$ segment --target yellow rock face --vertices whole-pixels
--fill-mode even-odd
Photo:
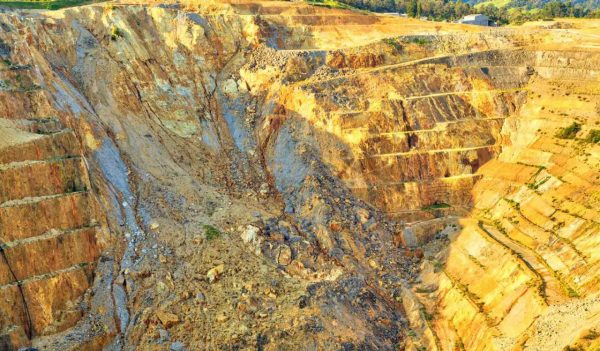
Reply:
[[[72,130],[63,130],[44,135],[22,132],[36,137],[16,139],[16,145],[8,145],[2,149],[2,183],[0,211],[0,224],[2,236],[2,254],[0,280],[3,305],[2,310],[9,313],[3,314],[2,325],[19,327],[30,337],[59,332],[74,325],[82,314],[73,306],[90,285],[93,274],[93,267],[101,251],[96,236],[98,228],[93,198],[90,196],[86,170]]]

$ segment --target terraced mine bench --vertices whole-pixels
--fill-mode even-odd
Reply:
[[[72,131],[63,128],[56,119],[37,121],[33,120],[0,120],[0,180],[0,232],[1,247],[0,274],[0,298],[2,310],[7,312],[0,320],[3,338],[29,338],[63,330],[73,325],[82,314],[76,303],[90,285],[96,260],[100,252],[96,239],[97,224],[87,190],[88,186],[87,173],[79,152],[79,145]]]

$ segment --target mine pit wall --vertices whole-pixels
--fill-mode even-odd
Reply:
[[[90,314],[101,319],[107,329],[90,336],[85,335],[90,320],[83,319],[69,334],[69,343],[89,342],[92,337],[99,344],[112,343],[110,347],[139,342],[136,338],[145,332],[144,326],[136,322],[136,294],[139,287],[134,282],[116,283],[114,278],[121,272],[136,267],[142,259],[134,253],[135,245],[146,241],[150,218],[141,205],[134,210],[135,181],[197,177],[206,184],[243,192],[266,181],[260,171],[261,159],[252,134],[255,123],[250,117],[250,107],[261,107],[260,97],[250,96],[247,84],[232,73],[242,65],[248,39],[252,41],[253,19],[222,16],[199,17],[168,9],[137,7],[113,10],[94,6],[64,11],[65,20],[31,21],[25,32],[32,34],[32,54],[39,62],[27,63],[42,75],[33,94],[7,98],[0,94],[0,105],[9,115],[16,109],[24,109],[22,115],[30,119],[57,115],[65,130],[72,129],[79,140],[71,147],[65,139],[48,144],[55,134],[35,139],[35,145],[10,145],[4,161],[42,161],[62,157],[60,166],[47,166],[49,173],[67,169],[73,160],[63,154],[77,155],[82,168],[72,167],[68,177],[52,177],[47,183],[33,179],[4,195],[17,202],[2,208],[8,218],[16,216],[26,222],[23,226],[8,221],[1,228],[3,236],[27,236],[27,245],[34,237],[37,249],[55,248],[58,262],[61,250],[76,248],[81,254],[71,258],[77,261],[99,256],[100,248],[84,228],[97,226],[98,231],[106,230],[107,223],[99,223],[96,207],[99,202],[113,233],[126,240],[111,238],[112,251],[97,262],[95,288],[90,305]],[[91,283],[94,262],[78,262],[75,266],[48,273],[34,280],[42,298],[8,316],[0,325],[7,338],[37,336],[62,331],[75,324],[80,316],[78,302]],[[389,335],[383,343],[399,342],[401,325],[400,311],[385,311],[394,323],[379,327]],[[24,294],[15,291],[14,280],[6,291],[12,305],[18,305],[17,297],[30,298],[24,282]],[[93,187],[86,181],[84,189],[80,190],[77,175],[87,178],[87,172],[93,172]],[[206,162],[214,162],[213,168],[227,171],[211,175],[204,172]],[[110,38],[112,25],[126,31],[122,37]],[[20,201],[30,189],[41,201]],[[67,235],[73,240],[57,247],[52,240]],[[36,272],[56,267],[35,266],[30,268]],[[344,215],[353,217],[355,208],[346,208]],[[27,344],[27,339],[12,343],[18,346]],[[16,38],[0,38],[6,42],[17,42]],[[18,150],[37,154],[23,156]],[[266,115],[273,106],[269,103],[265,108]],[[209,160],[197,160],[204,155],[210,155]],[[189,69],[211,67],[211,71]],[[20,174],[30,175],[28,168]],[[11,165],[6,171],[16,172]]]
[[[140,326],[134,323],[130,304],[138,286],[128,281],[127,287],[114,283],[115,275],[140,263],[133,251],[136,242],[144,241],[150,218],[143,208],[133,210],[134,190],[130,184],[137,177],[164,179],[179,176],[189,179],[192,174],[211,186],[226,186],[230,190],[246,191],[249,186],[257,188],[265,180],[260,172],[262,166],[252,133],[251,106],[260,108],[260,97],[251,97],[241,77],[232,75],[243,62],[249,41],[261,39],[252,17],[198,16],[168,9],[137,7],[111,10],[93,6],[64,11],[65,20],[47,19],[27,22],[26,28],[12,17],[2,18],[32,37],[29,47],[13,49],[9,70],[19,65],[33,83],[26,92],[16,84],[0,95],[0,117],[15,119],[14,124],[26,128],[29,120],[45,121],[50,115],[60,121],[60,131],[37,136],[29,143],[10,145],[0,156],[6,179],[26,178],[15,187],[0,181],[4,206],[0,207],[0,237],[10,241],[9,262],[30,248],[29,256],[40,256],[35,250],[52,250],[53,265],[33,265],[28,269],[19,264],[14,269],[23,291],[3,265],[0,270],[9,304],[0,307],[3,312],[9,306],[20,306],[0,321],[0,331],[13,347],[26,345],[29,334],[35,337],[62,331],[74,325],[81,315],[78,303],[91,282],[101,248],[93,234],[95,230],[106,231],[107,224],[122,239],[129,232],[132,239],[125,242],[111,238],[112,251],[98,265],[90,314],[100,317],[107,328],[97,335],[88,336],[101,344],[112,342],[114,347],[126,343],[132,328],[138,334]],[[84,333],[90,321],[84,320],[72,331],[73,343],[90,341]],[[198,161],[199,155],[209,155],[214,168],[230,170],[222,174],[209,175],[205,172],[206,164]],[[19,42],[17,29],[0,38],[7,43]],[[122,37],[110,38],[111,25],[126,31]],[[106,213],[108,224],[99,219],[98,206]],[[37,289],[37,298],[30,296],[29,284]],[[35,178],[34,172],[44,172],[49,177]],[[88,171],[93,173],[93,187],[87,179]],[[20,63],[15,52],[30,61]],[[42,272],[38,277],[18,277]],[[70,250],[77,250],[78,255],[66,255]],[[165,161],[157,166],[156,159]]]
[[[410,248],[416,248],[425,245],[436,238],[436,236],[451,234],[459,228],[459,217],[444,215],[440,215],[440,218],[436,218],[407,224],[403,230],[401,237],[401,244]]]
[[[525,87],[534,73],[544,77],[551,70],[566,70],[564,75],[591,65],[575,58],[569,60],[569,68],[549,68],[554,64],[561,65],[560,52],[554,54],[520,49],[510,50],[496,50],[448,58],[432,59],[430,64],[440,64],[463,70],[466,76],[484,79],[485,85],[471,84],[471,90],[483,90],[478,94],[430,96],[400,104],[389,99],[389,104],[368,102],[368,96],[359,101],[343,101],[322,103],[325,114],[311,117],[346,143],[343,153],[333,157],[325,153],[324,159],[330,160],[340,176],[355,193],[368,202],[392,214],[400,214],[410,221],[418,220],[414,212],[421,212],[421,219],[430,217],[421,209],[437,203],[448,204],[458,209],[472,206],[471,190],[480,177],[476,173],[481,166],[498,156],[502,138],[500,134],[505,118],[517,113],[527,94]],[[444,87],[437,91],[409,86],[402,89],[406,96],[428,95],[460,90]],[[361,86],[361,78],[341,80],[344,84]],[[333,106],[344,104],[352,110],[365,109],[365,111],[347,112]],[[322,83],[330,89],[336,90],[337,83]],[[430,151],[422,154],[411,154],[411,151]],[[439,72],[443,77],[448,73]]]
[[[287,109],[310,121],[318,128],[317,141],[323,151],[322,156],[333,170],[357,196],[385,212],[410,221],[431,218],[431,211],[422,209],[441,204],[455,209],[454,214],[462,213],[472,205],[471,191],[478,178],[477,170],[487,162],[497,157],[500,151],[500,132],[505,118],[517,112],[525,97],[522,88],[529,78],[529,70],[525,67],[495,67],[496,62],[510,61],[509,57],[490,62],[485,68],[474,66],[462,67],[457,64],[464,62],[428,63],[400,68],[378,68],[349,77],[335,78],[316,83],[296,91],[283,103]]]
[[[75,141],[73,132],[63,131],[3,149],[0,168],[0,237],[2,241],[2,259],[0,263],[0,294],[3,305],[0,309],[5,312],[0,323],[1,334],[12,341],[4,346],[10,348],[29,343],[26,338],[59,332],[74,325],[83,313],[76,305],[91,283],[95,264],[102,247],[97,241],[98,223],[97,206],[91,194],[87,171],[80,154],[81,150]]]
[[[3,44],[0,68],[0,133],[4,138],[0,150],[0,243],[1,247],[0,270],[0,349],[11,350],[30,345],[30,338],[57,333],[74,326],[84,313],[80,304],[84,294],[93,282],[96,262],[105,244],[106,230],[89,177],[87,164],[84,157],[85,150],[80,138],[79,127],[86,128],[85,123],[80,124],[75,113],[54,99],[52,89],[48,89],[47,82],[61,80],[47,71],[36,52],[22,36],[31,35],[31,29],[11,15],[2,15],[0,19],[3,27],[0,40]]]
[[[466,93],[440,97],[456,90],[446,86],[434,91],[435,82],[429,81],[426,89],[410,86],[406,89],[388,85],[392,78],[380,81],[380,86],[406,97],[429,95],[414,102],[395,103],[397,96],[384,102],[368,95],[377,83],[365,84],[361,78],[342,78],[317,84],[309,91],[299,90],[283,104],[318,127],[312,134],[324,152],[320,155],[354,193],[372,205],[412,222],[432,219],[432,210],[422,211],[423,207],[441,202],[466,208],[460,215],[468,218],[467,210],[475,205],[475,217],[501,222],[500,227],[519,243],[533,233],[541,239],[526,244],[530,251],[514,251],[519,247],[499,240],[502,232],[476,222],[464,222],[462,234],[454,237],[443,267],[425,266],[424,283],[436,286],[437,290],[431,299],[424,298],[425,307],[437,315],[431,325],[435,334],[442,336],[443,349],[462,344],[468,350],[488,350],[509,348],[527,339],[526,328],[547,310],[547,306],[568,297],[593,291],[596,262],[587,260],[594,257],[592,239],[598,230],[592,208],[579,206],[571,199],[563,205],[577,209],[577,215],[555,212],[554,223],[536,222],[540,210],[550,217],[554,209],[546,208],[548,199],[533,199],[530,205],[520,204],[522,218],[517,226],[505,217],[522,197],[530,197],[531,186],[542,183],[536,193],[560,183],[553,178],[545,183],[549,166],[555,172],[563,172],[583,189],[593,189],[593,185],[580,179],[595,179],[597,172],[592,170],[597,154],[591,152],[591,160],[569,160],[573,154],[543,138],[568,125],[567,121],[546,118],[536,99],[537,90],[554,104],[558,101],[543,88],[548,81],[575,80],[584,83],[589,92],[597,91],[596,72],[589,68],[596,64],[597,55],[575,54],[573,59],[564,59],[565,52],[515,51],[483,53],[453,59],[447,62],[454,70],[463,69],[469,77],[487,76],[485,85],[471,83],[468,88],[488,91],[486,100]],[[583,128],[586,133],[597,119],[595,102],[583,102],[574,97],[572,101],[561,109],[576,107],[586,121]],[[426,226],[410,233],[412,245],[424,244],[435,235]],[[564,226],[553,239],[552,230],[562,219],[566,219]],[[361,95],[348,91],[353,85],[362,88]],[[458,213],[435,209],[440,217]],[[469,126],[474,132],[460,133],[462,126]],[[442,124],[446,130],[423,130],[419,128],[433,129]],[[563,83],[559,89],[578,87]],[[598,202],[593,190],[589,201]],[[361,96],[361,99],[344,99],[345,96]],[[548,241],[554,243],[544,248],[539,245]],[[516,194],[507,201],[502,196]],[[452,115],[464,118],[451,121]],[[453,152],[442,145],[452,145]],[[549,148],[541,153],[537,148]],[[438,224],[434,218],[432,228]],[[557,285],[559,293],[552,291]],[[477,150],[461,150],[470,147]]]
[[[120,28],[138,28],[113,41],[109,36],[110,27],[90,18],[104,18],[104,9],[86,8],[66,16],[89,18],[82,27],[70,28],[51,22],[55,31],[38,28],[39,46],[47,49],[56,67],[70,67],[51,77],[63,86],[24,92],[25,87],[14,84],[12,91],[0,94],[0,110],[10,114],[21,109],[23,118],[58,115],[66,127],[73,128],[85,143],[55,134],[10,147],[0,154],[1,163],[25,162],[23,170],[6,165],[6,174],[25,175],[36,165],[52,176],[47,183],[36,179],[0,194],[11,202],[0,208],[1,237],[13,241],[35,239],[12,245],[9,257],[56,248],[54,265],[14,266],[19,275],[37,274],[62,267],[57,274],[45,273],[25,282],[21,294],[6,265],[0,265],[0,277],[8,282],[0,288],[11,302],[0,310],[19,305],[19,298],[31,299],[31,324],[36,335],[59,331],[75,323],[79,315],[70,308],[90,284],[92,263],[100,251],[92,236],[97,220],[93,190],[86,179],[88,168],[68,156],[57,166],[31,163],[68,155],[86,154],[100,184],[114,227],[124,226],[144,239],[132,209],[120,206],[132,196],[127,173],[131,164],[159,177],[166,175],[152,165],[159,155],[169,177],[188,174],[178,168],[189,155],[178,152],[192,144],[174,144],[166,151],[158,140],[172,133],[187,140],[198,138],[220,158],[247,153],[260,144],[277,189],[286,196],[286,210],[301,220],[302,229],[314,236],[319,248],[332,256],[340,252],[360,256],[373,227],[385,243],[385,250],[398,254],[385,230],[373,226],[384,219],[354,216],[369,207],[365,203],[333,202],[353,197],[345,189],[379,209],[410,221],[429,220],[458,213],[462,214],[474,204],[482,212],[502,200],[485,188],[510,197],[533,176],[547,177],[537,166],[522,162],[540,126],[534,122],[526,127],[524,110],[535,111],[521,90],[535,79],[529,66],[547,75],[553,72],[541,66],[559,65],[554,71],[587,67],[583,57],[560,67],[560,55],[534,59],[546,54],[522,51],[492,52],[425,63],[406,68],[379,68],[351,76],[282,89],[278,104],[269,102],[263,111],[264,127],[257,142],[248,130],[261,127],[241,117],[252,114],[247,105],[261,106],[249,98],[248,87],[237,77],[223,76],[224,84],[218,87],[216,100],[207,99],[195,81],[214,89],[214,72],[190,72],[198,64],[223,68],[223,64],[239,65],[235,40],[222,42],[214,38],[227,37],[231,23],[209,15],[210,24],[192,16],[180,16],[163,9],[144,10],[134,7],[131,13],[115,11],[107,17]],[[445,347],[454,347],[459,340],[469,350],[491,349],[497,333],[515,339],[524,331],[513,326],[528,325],[546,306],[539,292],[541,278],[508,248],[499,249],[498,242],[474,223],[462,223],[466,230],[455,238],[442,270],[426,263],[424,281],[439,288],[422,304],[429,310],[438,305],[430,325]],[[582,272],[595,262],[593,208],[578,208],[577,216],[559,212],[567,228],[585,228],[570,232],[572,245],[560,240],[542,254],[568,275],[569,259],[584,253],[588,261],[577,266]],[[116,289],[119,307],[108,313],[126,337],[136,327],[130,318],[127,293],[108,269],[96,283],[107,284],[98,294]],[[571,155],[556,147],[546,154],[549,172],[564,172],[566,181],[595,175],[593,167],[576,166]],[[254,170],[244,173],[237,167],[261,163],[260,157],[234,156],[230,172],[244,175],[225,184],[243,189],[259,177]],[[66,87],[87,74],[98,79],[76,83],[93,106],[86,117],[99,125],[86,125],[72,116],[74,107],[88,108]],[[26,334],[27,315],[22,307],[0,321],[3,332],[11,337]],[[570,282],[582,295],[594,290],[594,277],[583,274]],[[256,22],[235,23],[235,38],[244,33],[250,41]],[[507,202],[492,209],[490,220],[499,219],[516,204]],[[520,208],[532,212],[552,200],[534,198],[529,208],[523,200]],[[332,218],[343,218],[345,223],[360,223],[341,231],[326,221]],[[398,314],[392,313],[393,324],[381,328],[390,334],[401,325]],[[577,193],[578,198],[562,199],[565,206],[593,199]],[[136,20],[152,22],[153,30],[145,31],[135,25]],[[529,244],[535,250],[551,236],[542,229],[541,240]],[[69,45],[53,47],[72,29]],[[118,90],[95,84],[104,81],[118,81]],[[538,189],[561,185],[557,176]],[[30,190],[41,201],[21,201]],[[69,236],[64,246],[56,246],[55,237]],[[79,252],[75,258],[61,254],[67,248]],[[216,106],[234,106],[218,116]],[[200,176],[203,170],[191,166],[186,171]],[[423,243],[431,238],[431,233],[422,228]],[[550,147],[552,143],[541,139],[538,147]],[[553,120],[551,126],[563,126],[565,121]],[[517,235],[514,222],[505,226]],[[165,133],[146,127],[157,124]],[[207,183],[220,184],[218,179],[204,179]],[[126,59],[115,60],[117,53],[124,53]],[[128,253],[126,265],[136,263]],[[42,86],[43,79],[29,79]],[[64,110],[55,111],[59,101]],[[550,256],[556,248],[560,257]],[[517,137],[525,130],[527,138]],[[81,52],[93,52],[87,58]],[[11,218],[23,218],[18,224]]]
[[[10,312],[4,315],[0,324],[3,333],[7,332],[15,337],[23,339],[25,335],[36,336],[59,332],[75,324],[81,315],[81,311],[74,305],[90,285],[93,275],[93,268],[101,249],[96,237],[98,228],[95,204],[90,195],[86,168],[80,156],[74,156],[81,150],[68,146],[73,134],[69,132],[70,138],[62,139],[58,138],[50,143],[44,136],[39,144],[35,140],[25,145],[18,145],[3,155],[1,170],[0,232],[3,246],[2,252],[0,294],[4,294],[2,300],[7,304],[0,309]],[[60,150],[68,151],[67,158],[63,155],[45,158],[56,153]]]
[[[440,261],[424,264],[423,286],[437,286],[435,293],[416,295],[436,317],[432,329],[441,338],[443,349],[455,346],[458,340],[466,350],[505,350],[519,345],[539,349],[560,349],[575,342],[581,333],[598,323],[592,308],[587,312],[578,311],[578,301],[591,301],[597,293],[598,273],[597,237],[600,232],[598,218],[600,150],[598,144],[582,141],[600,122],[597,105],[599,53],[582,51],[539,51],[525,52],[522,57],[531,77],[526,87],[529,91],[528,97],[517,111],[504,120],[500,136],[501,150],[495,158],[482,166],[477,173],[478,180],[472,188],[473,203],[472,220],[462,222],[462,231],[452,239],[449,249]],[[558,138],[556,134],[575,121],[582,125],[575,140]],[[553,305],[571,304],[560,318],[547,316]],[[553,328],[536,331],[540,324]],[[533,337],[538,331],[544,335],[541,339]]]

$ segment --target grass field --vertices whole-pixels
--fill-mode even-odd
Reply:
[[[92,3],[100,1],[90,0],[29,0],[16,1],[8,0],[0,0],[0,7],[5,7],[23,9],[41,9],[56,10],[68,7],[78,6]]]
[[[499,8],[503,7],[507,5],[512,1],[510,0],[490,0],[480,3],[476,4],[475,7],[476,9],[489,5],[493,5]]]
[[[344,9],[348,9],[350,10],[354,9],[353,7],[339,2],[335,0],[309,0],[308,3],[312,5],[318,6],[322,6],[330,8]]]

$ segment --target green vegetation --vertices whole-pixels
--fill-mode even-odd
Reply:
[[[39,9],[56,10],[64,8],[85,5],[99,1],[91,0],[24,0],[18,1],[4,0],[0,0],[0,7],[6,7],[22,9]]]
[[[494,227],[501,233],[505,235],[507,235],[507,231],[502,224],[503,223],[499,220],[494,220],[493,223]],[[481,228],[481,223],[480,226]],[[483,230],[483,227],[482,228]]]
[[[459,290],[462,294],[465,297],[475,306],[477,306],[478,311],[482,314],[486,320],[490,323],[492,322],[490,316],[485,312],[484,307],[484,303],[480,301],[479,297],[475,294],[469,290],[467,286],[451,275],[446,271],[444,271],[445,275],[449,278],[451,282],[453,287]]]
[[[203,228],[204,228],[206,237],[209,241],[217,238],[221,236],[221,232],[216,228],[210,225],[204,225]]]
[[[427,311],[425,307],[423,306],[420,307],[420,311],[421,313],[423,318],[427,321],[432,321],[433,319],[433,315]]]
[[[528,183],[527,186],[529,189],[536,190],[542,185],[546,183],[547,181],[551,179],[551,178],[552,177],[548,176],[538,182]]]
[[[449,208],[452,206],[451,205],[444,203],[435,203],[433,204],[422,208],[423,212],[424,211]]]
[[[569,17],[579,18],[584,17],[596,18],[600,17],[600,1],[596,0],[578,0],[568,1],[546,0],[470,0],[468,2],[480,10],[488,6],[495,6],[504,14],[507,21],[514,24],[518,24],[527,21]]]
[[[335,2],[347,5],[353,8],[377,12],[389,12],[406,13],[409,17],[419,18],[423,16],[437,20],[456,20],[476,11],[473,7],[461,1],[435,0],[336,0]],[[310,0],[309,3],[316,2],[315,0]],[[321,0],[320,2],[326,2],[330,0]]]
[[[383,42],[392,47],[393,47],[396,52],[396,53],[400,53],[403,51],[403,47],[402,46],[399,42],[398,40],[390,38],[385,38],[383,41]]]
[[[591,130],[586,139],[587,142],[592,143],[600,143],[600,130]]]
[[[308,0],[307,2],[312,5],[319,6],[323,6],[329,8],[346,9],[350,10],[354,9],[353,7],[347,4],[342,1],[330,0]]]
[[[532,176],[529,182],[526,184],[529,189],[536,190],[541,186],[551,179],[551,176],[547,176],[541,180],[536,182],[536,180],[539,175],[542,171],[546,169],[546,167],[545,166],[541,166],[529,164],[521,162],[517,162],[519,164],[532,167],[537,167],[538,169]]]
[[[575,298],[579,297],[579,294],[572,288],[568,286],[567,285],[566,289],[569,297],[574,298]]]
[[[575,138],[577,134],[581,129],[581,124],[577,123],[578,122],[574,122],[570,125],[560,130],[555,136],[561,139],[575,139]]]
[[[469,259],[480,268],[485,270],[486,267],[474,256],[470,254],[468,254]]]
[[[551,19],[561,17],[587,17],[600,18],[600,0],[577,0],[569,1],[547,0],[470,0],[466,1],[456,0],[306,0],[310,3],[337,8],[353,8],[377,12],[393,12],[404,13],[414,18],[426,17],[430,19],[441,21],[455,21],[469,14],[480,13],[487,15],[491,21],[501,25],[510,23],[517,24],[535,20]]]
[[[424,46],[428,45],[432,43],[432,40],[426,37],[414,36],[416,37],[411,37],[406,40],[410,43],[416,44],[420,46]]]
[[[111,30],[111,40],[115,41],[116,40],[124,36],[123,32],[117,27],[115,26],[113,26]]]
[[[504,198],[505,201],[508,202],[511,207],[518,211],[520,211],[520,203],[513,200],[512,199]]]
[[[510,4],[512,0],[487,0],[489,1],[480,2],[473,6],[477,9],[481,9],[480,8],[492,5],[498,7],[496,8],[501,8],[506,6]]]
[[[434,272],[437,273],[440,271],[442,271],[444,268],[444,264],[441,262],[437,260],[433,263],[434,268]]]
[[[594,340],[600,337],[600,333],[593,329],[591,329],[583,338],[587,340]]]

